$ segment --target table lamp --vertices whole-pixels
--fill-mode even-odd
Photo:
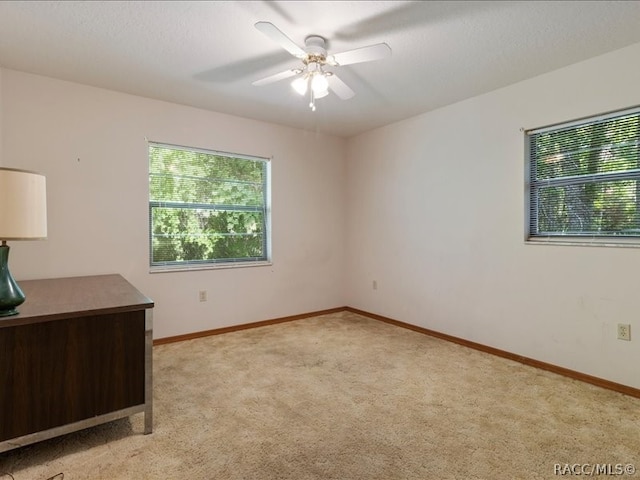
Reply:
[[[46,202],[46,181],[43,175],[29,171],[0,167],[0,317],[18,314],[16,307],[25,302],[25,295],[11,275],[8,265],[9,249],[6,240],[28,240],[43,239],[47,237]]]

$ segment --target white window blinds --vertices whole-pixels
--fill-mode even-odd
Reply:
[[[160,144],[149,143],[149,174],[150,260],[151,266],[175,266],[266,261],[268,249],[268,159],[260,158]]]
[[[640,237],[640,109],[633,109],[527,132],[527,139],[529,170],[529,237],[598,237],[609,238]]]

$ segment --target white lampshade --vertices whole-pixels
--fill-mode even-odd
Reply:
[[[0,240],[45,239],[47,235],[46,180],[43,175],[34,172],[0,167]]]

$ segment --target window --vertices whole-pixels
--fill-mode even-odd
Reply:
[[[152,267],[184,268],[238,265],[268,261],[269,221],[268,191],[269,183],[269,164],[268,159],[153,143],[149,143],[149,205],[150,227],[150,263]]]
[[[529,240],[572,238],[587,238],[606,243],[640,243],[640,107],[565,124],[557,125],[526,132],[529,172]]]

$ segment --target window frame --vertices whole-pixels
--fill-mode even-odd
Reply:
[[[640,182],[640,167],[634,170],[577,175],[547,179],[535,179],[536,164],[531,152],[533,135],[582,127],[632,115],[640,116],[640,105],[564,122],[527,130],[521,129],[524,133],[525,169],[524,173],[525,181],[525,244],[540,244],[586,246],[633,247],[640,247],[640,239],[638,235],[578,233],[553,233],[549,232],[537,233],[532,232],[537,228],[538,217],[536,208],[539,188],[543,187],[556,186],[583,185],[587,183],[601,184],[608,181],[625,180],[635,180]],[[636,201],[640,207],[640,197],[636,197]],[[640,150],[637,158],[640,162]]]
[[[149,254],[148,263],[150,273],[216,269],[255,267],[272,265],[271,250],[271,163],[272,157],[265,157],[207,149],[147,140],[148,181],[152,179],[151,163],[151,147],[157,147],[175,150],[223,157],[233,159],[264,162],[263,201],[263,206],[238,205],[217,203],[194,203],[174,201],[151,200],[151,187],[147,192],[148,210],[148,244]],[[180,261],[171,261],[153,262],[153,208],[164,208],[207,209],[221,211],[237,211],[262,212],[263,216],[262,257],[221,258]]]

